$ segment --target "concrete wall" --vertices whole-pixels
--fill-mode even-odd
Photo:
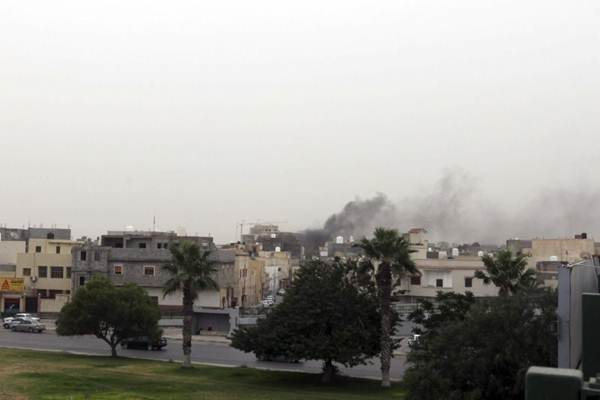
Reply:
[[[26,241],[0,241],[0,265],[7,264],[16,265],[17,257],[18,253],[24,253],[26,248]]]
[[[68,303],[70,296],[68,295],[56,295],[56,299],[40,299],[39,306],[40,304],[39,311],[41,313],[57,313],[61,310],[64,305]]]
[[[534,265],[539,261],[552,261],[550,257],[554,256],[558,259],[555,261],[575,262],[579,261],[586,257],[595,254],[595,245],[593,239],[534,239],[532,242],[532,256],[529,263]]]

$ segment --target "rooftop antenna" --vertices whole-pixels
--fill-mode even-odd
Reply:
[[[153,219],[153,226],[152,231],[155,232],[156,230],[156,217],[154,214]]]

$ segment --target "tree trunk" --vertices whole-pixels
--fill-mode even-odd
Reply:
[[[182,341],[183,355],[184,355],[182,368],[191,368],[191,345],[193,309],[193,301],[190,296],[188,291],[184,290],[183,308],[183,312],[184,316],[183,321],[182,335],[183,343]]]
[[[335,370],[331,360],[326,360],[323,366],[323,374],[321,378],[321,382],[327,384],[325,383],[330,383],[334,374]]]
[[[117,350],[117,345],[116,343],[112,343],[110,344],[111,348],[111,356],[114,357],[118,357]]]
[[[388,263],[384,262],[379,265],[379,270],[377,274],[378,282],[378,292],[380,305],[381,323],[381,353],[380,357],[382,378],[381,383],[381,387],[391,387],[390,376],[390,368],[392,352],[391,333],[392,333],[391,320],[391,293],[392,289],[391,280],[391,269]]]

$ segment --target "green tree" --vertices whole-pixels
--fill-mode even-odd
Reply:
[[[128,284],[122,287],[115,287],[106,277],[95,277],[76,292],[72,300],[63,307],[56,322],[57,334],[64,336],[93,335],[110,345],[112,357],[117,357],[117,346],[125,339],[140,336],[149,336],[153,337],[159,334],[158,322],[160,318],[160,312],[158,307],[147,294],[143,288],[133,284]]]
[[[499,296],[505,296],[514,294],[522,290],[534,288],[538,286],[535,270],[531,269],[527,267],[527,260],[525,256],[521,254],[513,256],[509,249],[504,249],[493,256],[487,255],[483,256],[482,260],[487,271],[475,271],[475,277],[483,280],[484,284],[488,284],[492,283],[499,288]]]
[[[216,270],[216,263],[210,259],[210,251],[203,251],[198,244],[190,241],[184,241],[177,244],[170,245],[170,249],[172,256],[171,262],[163,266],[163,270],[170,274],[170,277],[164,286],[163,291],[164,296],[180,291],[183,293],[183,326],[182,330],[183,342],[182,346],[184,355],[183,368],[191,368],[191,345],[193,310],[193,304],[202,290],[218,289],[218,285],[212,277],[213,274]]]
[[[452,296],[438,295],[438,308],[412,319],[423,325],[422,335],[412,346],[407,358],[409,366],[403,380],[408,392],[408,400],[522,400],[524,396],[524,380],[527,369],[533,365],[556,366],[557,359],[556,304],[556,293],[548,290],[535,289],[520,292],[512,296],[506,296],[474,301],[472,297],[456,294]]]
[[[310,261],[303,265],[296,276],[282,303],[276,306],[265,319],[261,319],[256,327],[237,329],[233,335],[232,346],[246,352],[254,352],[259,359],[323,360],[323,382],[329,382],[336,371],[335,363],[350,367],[363,363],[379,353],[380,335],[377,313],[377,306],[373,295],[355,286],[349,278],[348,266],[337,259],[333,264],[320,261]]]
[[[392,308],[392,300],[395,288],[399,285],[400,279],[408,273],[413,274],[419,274],[410,256],[411,251],[407,240],[394,229],[377,228],[372,239],[363,238],[358,245],[363,251],[368,262],[361,263],[362,273],[370,276],[375,284],[380,319],[381,335],[381,365],[382,379],[381,383],[383,387],[391,386],[390,375],[391,358],[394,346],[392,338],[394,317],[395,313]]]

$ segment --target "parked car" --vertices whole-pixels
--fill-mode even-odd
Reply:
[[[24,318],[18,318],[14,317],[16,318],[9,318],[11,319],[7,322],[5,322],[4,321],[3,326],[5,329],[11,329],[13,325],[14,326],[21,323],[22,321],[26,321],[25,320]]]
[[[269,307],[274,305],[274,301],[273,300],[265,299],[266,300],[262,300],[261,303],[264,307]]]
[[[11,326],[12,331],[26,332],[35,333],[33,332],[40,333],[46,329],[45,326],[37,321],[25,319],[18,323]]]
[[[409,346],[417,342],[418,342],[420,335],[418,334],[413,334],[408,340],[408,344]]]
[[[128,339],[121,342],[121,346],[125,347],[128,349],[134,349],[157,350],[161,350],[162,348],[167,346],[167,340],[164,336],[157,339],[152,339],[146,336],[139,337]]]
[[[36,321],[39,321],[39,318],[34,316],[33,314],[27,313],[16,313],[14,316],[8,317],[3,318],[3,324],[5,328],[9,328],[5,325],[16,319],[24,319]]]
[[[39,321],[39,318],[34,315],[35,314],[25,313],[17,313],[15,316],[15,318],[21,318],[35,321]]]

